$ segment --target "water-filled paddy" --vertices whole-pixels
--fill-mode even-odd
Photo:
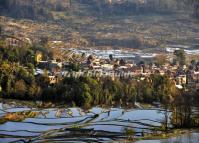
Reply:
[[[189,133],[177,136],[178,137],[171,137],[167,139],[163,139],[151,140],[144,140],[136,142],[137,143],[198,143],[199,141],[199,133],[196,133],[192,132],[194,133]]]
[[[15,121],[9,120],[0,124],[0,142],[5,142],[18,141],[22,139],[27,141],[30,140],[33,142],[44,142],[42,141],[51,142],[88,142],[86,141],[95,142],[100,142],[121,141],[126,139],[129,135],[128,131],[133,131],[135,138],[139,138],[143,133],[152,133],[154,129],[160,127],[162,122],[164,118],[164,111],[157,108],[152,109],[134,109],[110,108],[106,108],[94,107],[89,110],[84,110],[80,108],[52,108],[42,109],[32,108],[28,106],[22,105],[18,105],[17,102],[9,106],[10,103],[0,103],[0,112],[1,118],[11,113],[24,111],[25,112],[30,111],[37,112],[36,116],[32,117],[27,117],[20,121]]]

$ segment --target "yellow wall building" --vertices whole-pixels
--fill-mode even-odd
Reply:
[[[35,58],[35,59],[37,63],[41,61],[42,61],[43,56],[41,52],[37,52]]]

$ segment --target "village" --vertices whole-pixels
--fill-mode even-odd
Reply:
[[[65,48],[62,41],[50,41],[51,49],[53,49],[53,52],[58,54],[52,59],[44,60],[42,53],[40,52],[37,53],[35,59],[37,63],[35,69],[35,76],[46,74],[49,78],[51,84],[55,84],[65,77],[73,77],[77,78],[81,76],[89,76],[98,78],[103,77],[110,77],[114,80],[116,78],[130,78],[138,80],[143,80],[153,74],[167,75],[174,80],[177,88],[181,89],[185,87],[188,87],[195,90],[199,89],[199,62],[195,60],[190,61],[190,63],[182,65],[178,62],[174,64],[175,59],[176,61],[175,49],[171,49],[165,53],[145,53],[140,50],[134,50],[124,49],[120,50],[108,49],[103,49],[79,48]],[[9,48],[9,46],[16,47],[24,46],[24,44],[32,44],[30,39],[25,37],[20,38],[16,39],[11,37],[12,38],[6,38],[6,44]],[[163,63],[159,64],[157,60],[164,61]],[[61,48],[59,45],[62,43]]]
[[[130,78],[138,80],[143,80],[148,77],[149,77],[153,74],[167,75],[174,80],[177,88],[182,89],[185,87],[188,87],[195,90],[199,89],[199,63],[193,60],[189,65],[171,64],[175,59],[174,53],[171,57],[170,53],[166,55],[166,60],[167,62],[162,65],[157,64],[156,61],[158,57],[163,56],[158,54],[144,54],[140,55],[136,54],[136,55],[128,51],[122,53],[120,50],[97,50],[96,49],[97,53],[90,53],[85,50],[71,49],[65,49],[67,52],[67,60],[61,61],[63,60],[54,60],[52,59],[44,61],[42,59],[42,55],[40,54],[37,55],[37,60],[38,64],[35,70],[35,75],[48,74],[51,84],[55,84],[59,82],[63,77],[73,77],[77,78],[81,76],[89,76],[98,78],[103,77],[110,77],[114,80],[116,78]],[[128,52],[128,56],[124,55]],[[104,54],[100,54],[101,51]]]

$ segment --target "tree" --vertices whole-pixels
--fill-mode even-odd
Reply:
[[[164,111],[164,115],[163,128],[164,126],[166,133],[168,131],[169,117],[169,108],[171,104],[173,101],[173,97],[170,95],[165,95],[163,96],[163,100],[162,104],[163,102]]]
[[[47,88],[49,86],[50,82],[50,80],[46,71],[43,75],[38,75],[36,78],[36,83],[42,88]]]
[[[121,89],[123,89],[124,95],[123,100],[124,104],[131,103],[131,105],[133,105],[135,101],[135,97],[137,94],[135,84],[135,83],[131,81],[126,83],[125,82],[121,83],[125,86]]]
[[[20,80],[21,79],[25,81],[23,82],[25,82],[29,85],[31,85],[35,80],[35,79],[34,75],[30,73],[30,72],[23,68],[19,68],[17,73],[16,74],[16,79]]]
[[[192,93],[188,92],[185,92],[183,89],[179,95],[175,97],[174,104],[174,106],[172,114],[173,114],[172,117],[172,124],[176,127],[184,127],[182,128],[190,127],[194,125],[194,121],[192,117],[192,113],[193,109],[192,109],[194,101],[193,103],[193,101],[194,97],[193,99]]]
[[[27,63],[31,63],[34,64],[35,60],[35,54],[33,50],[29,49],[28,49],[26,53],[24,59],[26,60],[23,62]]]
[[[112,62],[113,60],[113,55],[111,54],[110,53],[109,58]]]
[[[17,81],[14,85],[14,95],[19,98],[23,98],[27,92],[27,88],[25,83],[24,80],[21,80]]]
[[[126,61],[123,59],[120,60],[120,65],[123,66],[126,64]]]
[[[8,62],[2,62],[4,63],[0,64],[0,84],[3,89],[4,89],[3,91],[3,95],[6,95],[7,97],[11,95],[10,94],[12,89],[13,82],[15,82],[14,79],[15,78],[14,74],[16,70],[17,67],[13,64],[9,64]]]
[[[2,33],[3,29],[1,25],[0,26],[0,36]]]
[[[185,65],[186,63],[186,58],[184,49],[179,49],[181,50],[175,50],[174,54],[176,57],[177,62],[178,61],[181,66]]]
[[[196,60],[191,60],[191,64],[194,68],[196,65]]]
[[[86,54],[84,53],[82,53],[81,57],[84,58],[86,57]]]
[[[151,88],[147,86],[145,87],[144,88],[142,94],[143,94],[143,98],[146,103],[151,103],[153,101],[152,92],[152,88]]]
[[[69,70],[76,71],[76,72],[80,70],[80,65],[77,63],[70,63],[69,68]]]
[[[38,98],[41,94],[41,88],[40,87],[35,84],[37,83],[34,83],[30,85],[28,89],[28,93],[27,93],[29,98],[32,99],[38,99]]]
[[[166,55],[160,54],[162,55],[159,55],[155,57],[155,61],[157,65],[165,65],[163,64],[167,63],[167,55]]]
[[[47,36],[44,36],[40,38],[40,44],[44,46],[46,46],[49,40]]]
[[[80,87],[78,88],[80,88],[78,93],[77,94],[75,99],[76,99],[75,103],[79,106],[82,106],[88,108],[86,107],[90,107],[90,103],[92,102],[92,98],[90,92],[91,90],[88,84],[84,83],[80,83]]]
[[[100,103],[100,98],[99,98],[101,95],[102,94],[101,89],[101,85],[95,78],[87,77],[80,77],[80,81],[82,82],[86,82],[90,89],[90,93],[93,99],[92,104],[97,105],[101,104]]]

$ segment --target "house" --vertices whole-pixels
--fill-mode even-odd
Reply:
[[[38,64],[41,60],[42,61],[43,56],[41,52],[36,52],[35,59],[35,60]]]
[[[163,70],[159,70],[160,75],[165,75],[165,71]]]
[[[188,71],[188,75],[187,73],[188,79],[188,86],[193,89],[197,89],[195,90],[199,89],[199,72],[197,71],[192,71],[194,70],[190,71],[192,70]]]
[[[180,75],[176,77],[176,84],[179,85],[183,85],[187,83],[187,76],[185,75]]]
[[[102,64],[101,67],[102,69],[107,70],[113,70],[114,66],[110,64]]]
[[[49,65],[48,69],[53,73],[59,72],[62,68],[63,66],[62,62],[57,62],[54,60],[52,60],[48,62],[49,64]]]
[[[132,74],[136,76],[137,75],[141,75],[143,73],[141,68],[137,66],[135,66],[131,68],[131,71],[134,73]]]
[[[101,69],[101,66],[97,65],[92,65],[91,68],[94,69]]]
[[[58,83],[58,77],[56,76],[48,76],[50,83],[50,84],[54,84]]]
[[[11,47],[23,47],[27,45],[32,45],[32,43],[30,39],[26,37],[22,37],[18,36],[17,37],[16,39],[13,35],[13,37],[9,37],[5,39],[6,45],[6,46]]]
[[[181,89],[183,89],[183,86],[181,85],[176,85],[176,88]]]
[[[48,69],[49,65],[48,61],[39,61],[37,67],[37,68],[42,69]]]
[[[100,59],[97,58],[92,61],[93,65],[100,65]]]
[[[195,79],[195,82],[199,83],[199,71],[194,71],[193,78],[194,81]]]
[[[126,66],[120,66],[116,69],[120,70],[124,70],[129,68]]]

